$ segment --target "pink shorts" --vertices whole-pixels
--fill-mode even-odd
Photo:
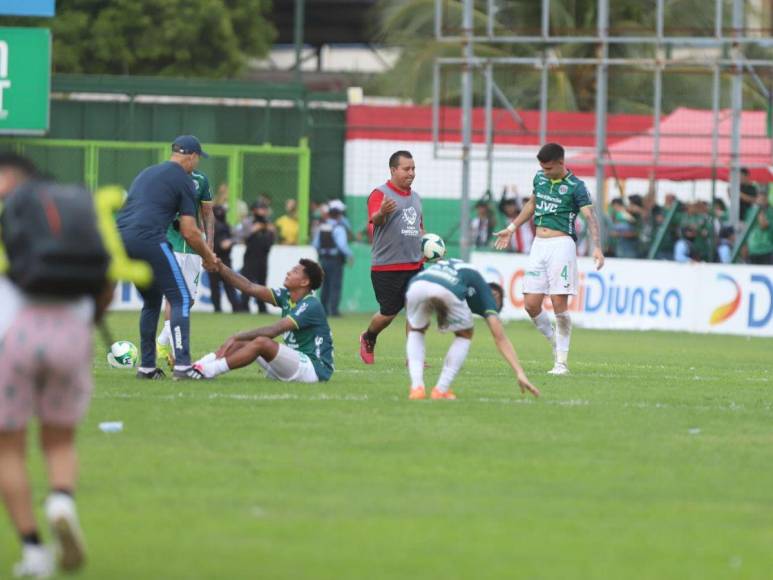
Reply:
[[[91,323],[69,303],[61,304],[28,304],[22,307],[3,338],[0,338],[0,431],[23,430],[34,413],[43,424],[59,426],[75,426],[87,411],[93,389],[92,368],[92,342]]]

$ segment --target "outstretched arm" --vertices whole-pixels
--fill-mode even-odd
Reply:
[[[486,320],[497,347],[501,355],[508,363],[516,374],[519,386],[522,393],[526,393],[527,391],[536,397],[540,395],[539,390],[531,384],[522,367],[512,344],[505,334],[501,321],[498,317],[493,315],[486,317]]]
[[[605,259],[601,248],[600,235],[600,231],[593,205],[588,205],[581,208],[581,211],[586,218],[593,242],[594,245],[593,256],[598,271],[603,267]]]
[[[532,195],[523,207],[516,218],[504,229],[494,233],[496,237],[495,246],[496,249],[504,249],[508,246],[510,238],[517,229],[517,228],[528,221],[534,213],[535,209],[536,201],[535,195]]]
[[[226,283],[237,289],[244,294],[254,297],[264,302],[268,302],[271,304],[275,304],[273,293],[269,288],[252,282],[243,276],[235,272],[220,262],[218,272]]]

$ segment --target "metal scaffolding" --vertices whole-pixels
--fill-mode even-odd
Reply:
[[[714,0],[714,31],[712,36],[670,36],[665,31],[665,0],[656,0],[655,28],[652,36],[610,35],[610,0],[597,0],[596,34],[592,36],[550,35],[550,0],[541,0],[540,34],[536,36],[499,34],[496,24],[499,1],[487,0],[485,34],[476,36],[473,24],[475,0],[462,0],[462,20],[458,35],[444,35],[444,0],[435,0],[435,35],[437,42],[462,46],[462,56],[436,58],[434,66],[433,93],[433,140],[435,157],[445,156],[440,137],[441,77],[443,67],[458,67],[461,71],[462,182],[461,187],[461,252],[464,259],[469,257],[470,243],[469,234],[470,166],[472,151],[473,71],[479,71],[485,80],[485,158],[488,164],[487,183],[491,192],[492,165],[495,157],[493,116],[492,112],[496,100],[517,122],[520,118],[518,112],[495,81],[493,71],[496,66],[528,65],[540,71],[539,126],[538,132],[540,144],[547,139],[548,83],[550,68],[577,65],[594,65],[596,82],[595,171],[598,188],[604,182],[607,166],[611,165],[607,152],[607,115],[609,67],[620,66],[651,71],[653,78],[653,162],[658,165],[675,165],[679,163],[660,159],[660,129],[663,95],[663,71],[675,67],[694,67],[712,73],[712,106],[714,123],[710,166],[716,167],[719,153],[719,135],[720,79],[723,71],[731,74],[731,101],[732,121],[730,167],[731,214],[737,224],[739,213],[741,122],[744,71],[748,71],[764,94],[768,91],[755,73],[756,68],[773,69],[773,61],[745,58],[745,49],[751,46],[773,48],[773,36],[750,37],[746,35],[744,0],[732,0],[732,26],[729,36],[723,26],[725,0]],[[530,45],[535,47],[533,56],[493,57],[476,56],[475,46],[481,42],[489,46],[499,44]],[[627,44],[654,47],[654,56],[649,58],[609,57],[609,46]],[[596,57],[565,58],[554,48],[587,43],[596,47]],[[676,59],[669,55],[674,48],[715,49],[713,58],[703,54]]]

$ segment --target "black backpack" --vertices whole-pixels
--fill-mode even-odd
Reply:
[[[5,201],[0,221],[3,242],[9,261],[8,276],[21,290],[33,295],[72,297],[99,294],[105,287],[110,259],[98,228],[93,196],[84,187],[32,180],[17,188]]]

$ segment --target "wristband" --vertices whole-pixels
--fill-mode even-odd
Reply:
[[[514,223],[511,222],[507,227],[507,231],[511,233],[515,232],[516,228],[514,224]]]

